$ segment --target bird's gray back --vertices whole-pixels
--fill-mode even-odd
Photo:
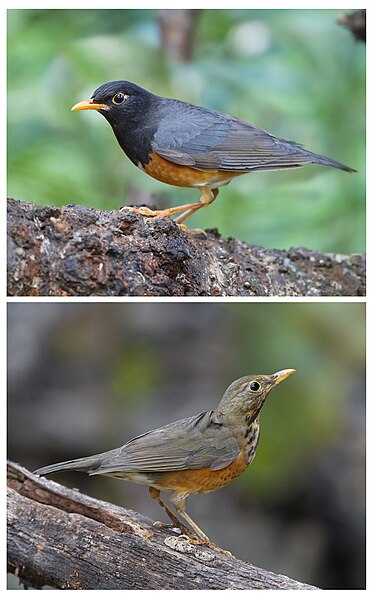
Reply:
[[[114,472],[162,472],[191,469],[210,468],[214,470],[224,468],[235,460],[241,450],[238,443],[231,432],[222,421],[220,413],[214,411],[210,411],[185,419],[180,420],[160,428],[153,430],[134,438],[124,445],[103,455],[103,459],[99,467],[89,473],[94,474],[108,474]]]

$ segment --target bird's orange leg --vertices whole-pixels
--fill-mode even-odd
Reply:
[[[186,512],[185,506],[186,502],[186,495],[181,495],[176,492],[171,496],[171,500],[173,504],[180,516],[182,516],[191,527],[195,533],[197,539],[192,538],[188,535],[190,542],[194,544],[198,544],[206,546],[227,556],[233,556],[230,552],[223,549],[214,544],[192,519]]]
[[[168,507],[165,502],[161,499],[160,494],[160,490],[156,489],[157,488],[150,486],[149,490],[151,497],[158,502],[161,507],[165,510],[168,516],[172,522],[174,527],[179,528],[183,534],[188,535],[186,536],[192,535],[190,531],[177,517]],[[158,526],[162,526],[168,528],[172,525],[165,524],[158,521]]]
[[[178,512],[188,523],[195,532],[196,537],[192,536],[191,530],[187,528],[167,506],[160,496],[160,491],[154,487],[150,486],[149,490],[151,497],[156,500],[165,511],[175,527],[179,528],[183,534],[181,536],[186,538],[190,543],[194,544],[203,545],[220,552],[228,556],[233,556],[230,552],[222,549],[213,543],[190,517],[185,511],[186,495],[182,496],[176,493],[171,498],[174,506]],[[171,526],[170,525],[159,522],[153,524],[168,528]]]
[[[200,201],[196,203],[197,204],[186,211],[174,220],[177,224],[181,224],[184,220],[193,214],[198,210],[203,207],[210,205],[216,198],[219,192],[218,188],[212,190],[208,188],[203,188],[202,190],[201,197]]]
[[[218,194],[218,189],[211,190],[209,187],[201,187],[201,199],[197,202],[186,204],[161,210],[152,210],[146,207],[141,207],[137,208],[133,207],[124,207],[120,210],[128,210],[139,215],[152,218],[162,218],[171,217],[183,211],[183,214],[178,217],[175,222],[179,224],[189,216],[201,208],[208,205],[214,201]]]
[[[172,503],[178,512],[186,521],[191,527],[200,541],[204,544],[208,544],[210,542],[207,536],[190,517],[186,512],[185,509],[186,500],[186,496],[182,496],[176,493],[171,497]]]
[[[200,202],[195,202],[161,210],[152,210],[146,207],[137,207],[139,208],[125,206],[120,209],[123,210],[127,210],[145,217],[156,218],[164,218],[173,216],[175,214],[195,208],[197,209],[201,207]]]

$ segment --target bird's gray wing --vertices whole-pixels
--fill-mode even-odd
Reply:
[[[228,428],[223,425],[219,413],[215,411],[201,413],[196,416],[178,421],[161,428],[146,433],[131,440],[123,446],[106,454],[103,454],[103,460],[99,467],[89,473],[94,474],[103,474],[117,472],[161,472],[191,469],[210,468],[214,470],[222,469],[234,461],[240,452],[238,444]]]
[[[177,164],[194,167],[199,170],[213,171],[220,170],[239,172],[292,168],[314,161],[318,156],[305,150],[297,144],[276,138],[266,131],[240,119],[182,102],[176,101],[172,104],[168,103],[168,110],[163,117],[163,105],[160,110],[160,124],[152,142],[153,152]]]

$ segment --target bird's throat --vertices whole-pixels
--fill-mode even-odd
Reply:
[[[146,129],[141,127],[134,127],[128,122],[116,122],[111,124],[113,130],[119,144],[130,160],[137,166],[142,166],[142,167],[150,162],[150,155],[152,151],[151,142],[153,138],[154,132],[151,128]]]

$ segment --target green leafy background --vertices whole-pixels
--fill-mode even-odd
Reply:
[[[268,247],[306,246],[318,250],[350,253],[364,251],[365,197],[365,115],[364,110],[365,46],[353,40],[351,34],[337,24],[341,10],[200,10],[197,20],[192,61],[185,63],[174,63],[161,48],[157,10],[8,10],[8,29],[8,194],[18,199],[59,206],[70,203],[84,204],[103,209],[117,208],[128,203],[130,191],[139,190],[160,207],[198,200],[198,191],[167,186],[146,176],[128,161],[118,146],[108,124],[97,113],[70,113],[70,106],[89,96],[95,88],[109,80],[128,79],[157,94],[175,97],[236,115],[268,130],[275,135],[300,142],[313,151],[328,155],[359,170],[354,175],[313,165],[297,171],[261,173],[242,177],[222,190],[217,201],[207,210],[203,210],[189,220],[190,226],[218,227],[221,233]]]

